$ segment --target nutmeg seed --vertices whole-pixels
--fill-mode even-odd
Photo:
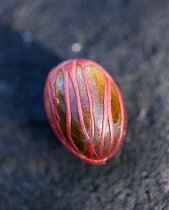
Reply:
[[[68,60],[53,68],[49,73],[46,81],[44,93],[44,100],[45,108],[49,122],[56,137],[63,145],[66,149],[78,158],[90,164],[97,165],[103,164],[117,152],[121,145],[126,134],[127,122],[127,114],[125,105],[121,94],[116,84],[110,75],[99,65],[93,61],[82,59],[76,59],[72,60]]]

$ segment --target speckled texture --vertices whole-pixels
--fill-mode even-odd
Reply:
[[[122,1],[114,0],[103,1],[75,0],[66,1],[59,0],[43,1],[39,0],[26,2],[12,0],[4,1],[0,0],[0,15],[0,158],[0,209],[4,210],[53,209],[62,210],[66,209],[71,210],[77,209],[86,210],[110,210],[114,209],[131,210],[154,210],[169,209],[169,126],[168,122],[169,116],[169,53],[169,0],[148,0],[136,1],[126,0]],[[129,116],[129,124],[127,137],[121,149],[114,158],[104,165],[100,166],[90,166],[78,160],[64,150],[56,140],[51,131],[44,113],[43,100],[43,86],[49,69],[64,60],[77,57],[83,57],[96,61],[107,69],[119,86],[126,102]],[[79,53],[72,52],[72,45],[77,42],[81,42],[82,49]],[[24,32],[32,32],[32,37]]]

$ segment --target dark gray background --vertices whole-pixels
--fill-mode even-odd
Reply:
[[[141,210],[145,209],[162,210],[169,209],[169,1],[161,0],[141,0],[137,1],[123,0],[36,0],[25,1],[13,0],[0,0],[0,210],[7,210],[51,210],[97,210]],[[102,166],[94,166],[86,164],[69,154],[57,141],[52,133],[47,121],[43,106],[43,88],[46,76],[51,68],[64,60],[78,57],[82,57],[96,61],[109,71],[119,86],[126,102],[129,118],[129,123],[127,136],[121,149],[115,157]],[[72,45],[77,42],[83,46],[80,52],[72,52]]]

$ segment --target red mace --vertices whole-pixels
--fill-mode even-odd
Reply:
[[[90,164],[97,165],[103,164],[113,156],[119,149],[125,137],[127,125],[127,115],[125,105],[121,94],[116,84],[110,75],[99,65],[93,61],[82,59],[76,59],[72,60],[69,60],[60,64],[52,69],[49,73],[45,84],[44,97],[45,108],[49,122],[53,131],[57,138],[67,150],[78,158]]]

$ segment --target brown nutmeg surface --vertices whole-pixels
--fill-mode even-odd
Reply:
[[[44,98],[46,112],[51,126],[56,136],[66,149],[80,159],[88,163],[96,165],[103,164],[114,155],[122,144],[126,132],[127,122],[127,118],[126,109],[120,91],[112,78],[101,66],[92,61],[81,59],[75,59],[63,63],[52,69],[47,78],[45,87]]]

